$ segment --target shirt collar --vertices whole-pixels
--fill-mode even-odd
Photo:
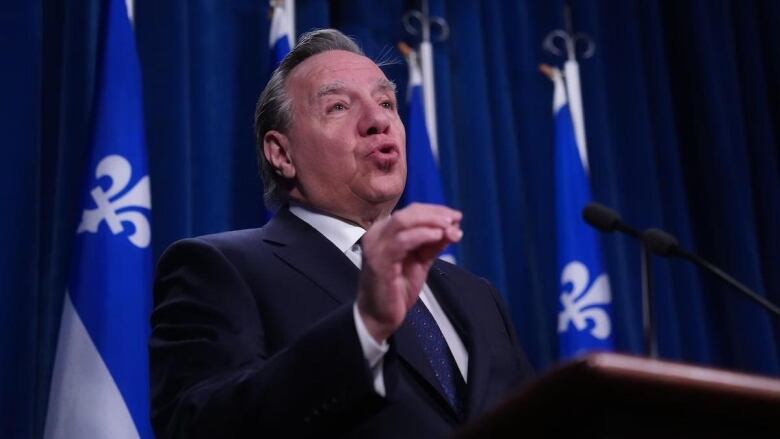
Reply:
[[[314,228],[335,245],[341,252],[345,252],[349,249],[362,237],[366,230],[362,228],[335,217],[322,213],[311,210],[297,203],[291,203],[289,210],[294,215]]]

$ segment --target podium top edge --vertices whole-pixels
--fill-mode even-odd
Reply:
[[[671,384],[682,384],[692,387],[720,388],[725,391],[749,394],[780,401],[780,380],[768,377],[744,373],[674,362],[613,353],[594,353],[560,366],[564,369],[578,365],[583,366],[593,373],[600,374],[619,375],[629,379],[661,381]]]

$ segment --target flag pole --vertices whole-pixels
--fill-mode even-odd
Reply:
[[[564,63],[563,74],[565,78],[566,92],[575,133],[579,155],[587,174],[589,174],[589,165],[580,81],[579,66],[577,60],[577,44],[581,42],[586,44],[585,51],[581,54],[582,59],[590,58],[595,53],[595,45],[590,37],[582,33],[575,33],[573,29],[573,22],[571,8],[568,3],[564,5],[564,18],[565,30],[558,29],[549,33],[546,37],[543,44],[544,49],[557,56],[563,55],[566,59]],[[556,41],[562,41],[565,54],[556,46]]]
[[[423,0],[422,5],[422,31],[423,37],[419,47],[420,55],[420,61],[423,79],[423,89],[424,103],[426,110],[425,115],[429,138],[435,161],[438,163],[439,159],[439,155],[435,98],[435,83],[433,71],[433,49],[430,37],[430,20],[428,0]]]
[[[286,9],[288,13],[289,26],[290,30],[291,47],[294,47],[297,41],[296,26],[296,20],[295,22],[296,14],[296,4],[295,0],[285,0],[286,5]]]
[[[413,35],[420,36],[421,40],[418,48],[419,56],[419,61],[422,77],[422,87],[423,101],[425,108],[425,118],[428,137],[435,161],[438,163],[439,157],[439,152],[435,90],[433,51],[432,28],[436,27],[439,31],[435,42],[445,41],[449,35],[449,27],[446,21],[440,17],[431,17],[428,0],[422,0],[421,5],[421,10],[410,10],[405,13],[402,20],[407,31]],[[418,22],[415,26],[414,21]]]
[[[590,172],[586,138],[580,82],[579,66],[576,57],[576,40],[573,31],[572,15],[570,4],[564,5],[564,16],[566,32],[569,37],[565,39],[567,54],[567,59],[564,65],[564,73],[566,80],[566,90],[576,137],[579,154],[585,170],[588,176]]]

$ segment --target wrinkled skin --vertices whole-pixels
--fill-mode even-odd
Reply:
[[[407,312],[415,303],[431,265],[443,248],[462,237],[460,226],[461,213],[443,206],[416,204],[391,214],[403,191],[406,177],[405,129],[398,115],[395,88],[372,60],[347,51],[328,51],[309,58],[293,69],[286,83],[287,92],[292,101],[293,120],[289,132],[269,131],[264,138],[264,154],[278,174],[293,182],[289,197],[302,204],[361,226],[367,230],[362,240],[363,261],[357,298],[358,310],[370,334],[379,342],[385,340],[401,325]]]

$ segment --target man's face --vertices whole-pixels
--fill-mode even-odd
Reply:
[[[296,67],[288,78],[286,89],[292,101],[293,120],[288,134],[290,160],[295,171],[296,184],[290,195],[322,210],[350,219],[362,219],[378,209],[388,214],[400,198],[406,180],[405,129],[399,118],[394,86],[374,63],[366,57],[345,51],[328,51],[309,58]]]

